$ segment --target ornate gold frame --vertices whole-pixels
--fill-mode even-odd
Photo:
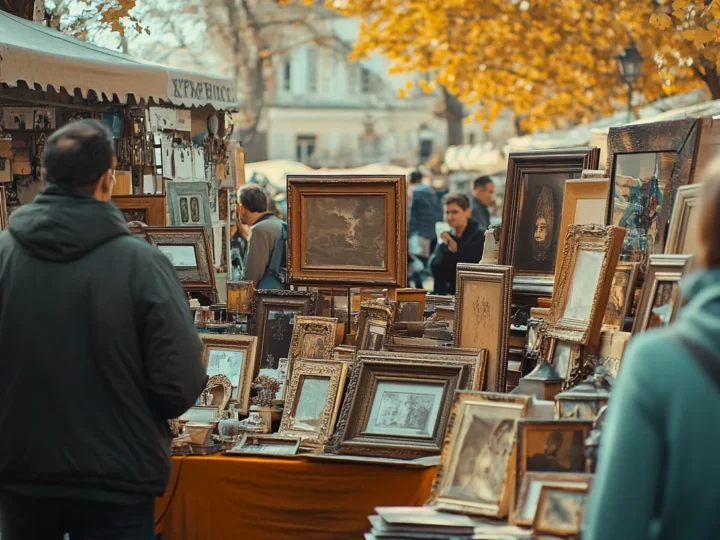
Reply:
[[[289,229],[287,251],[287,269],[289,283],[299,285],[314,284],[346,286],[375,286],[404,287],[407,279],[407,183],[405,175],[287,175],[287,201]],[[385,224],[386,252],[384,256],[385,268],[349,267],[312,267],[305,264],[303,255],[305,239],[306,207],[304,199],[309,196],[337,196],[342,195],[357,197],[381,195],[385,197]]]
[[[237,383],[238,391],[237,396],[233,399],[237,404],[238,411],[242,414],[247,414],[249,405],[251,384],[255,373],[255,366],[257,362],[257,338],[253,336],[234,335],[224,334],[220,335],[210,334],[201,334],[201,338],[203,345],[203,354],[202,359],[204,367],[207,368],[210,349],[222,349],[239,350],[243,352],[243,362],[241,368],[240,378]]]
[[[569,225],[565,242],[563,265],[560,275],[560,281],[553,296],[553,300],[547,320],[547,335],[564,341],[586,345],[596,345],[599,341],[603,316],[607,303],[625,232],[622,228],[611,226],[605,227],[597,225]],[[565,317],[564,313],[569,299],[578,258],[580,251],[592,251],[604,253],[598,280],[594,291],[587,291],[586,295],[593,297],[589,321],[584,321]]]
[[[440,462],[430,496],[427,504],[436,506],[440,510],[497,518],[502,518],[507,515],[513,483],[515,462],[513,451],[507,456],[506,473],[502,494],[494,505],[469,501],[449,496],[445,494],[454,476],[455,469],[458,465],[455,461],[456,447],[463,441],[459,440],[464,418],[469,406],[480,406],[494,412],[504,409],[508,412],[506,418],[518,420],[526,415],[530,400],[529,396],[476,392],[457,392],[448,424],[447,434]],[[492,415],[496,419],[502,419],[496,415]]]
[[[329,318],[309,316],[296,316],[294,325],[289,354],[289,359],[316,360],[332,360],[337,332],[338,318]],[[325,343],[319,357],[300,357],[301,348],[304,338],[308,335],[320,335]]]
[[[533,520],[527,520],[522,517],[527,503],[527,499],[531,481],[544,482],[554,485],[561,485],[564,483],[568,485],[584,483],[589,487],[592,480],[592,474],[584,473],[561,473],[553,472],[549,473],[535,472],[528,472],[522,476],[519,491],[516,492],[515,503],[511,510],[510,522],[518,526],[529,527],[533,525]]]
[[[366,349],[366,342],[369,336],[369,328],[371,324],[385,325],[386,332],[384,342],[387,342],[390,332],[390,328],[394,318],[396,307],[396,303],[387,303],[383,300],[366,300],[361,303],[361,307],[358,319],[358,328],[355,343],[358,351]]]
[[[250,314],[253,308],[255,289],[252,281],[227,281],[227,310],[229,314]]]
[[[690,184],[692,185],[682,186],[678,188],[669,226],[664,253],[667,254],[682,254],[695,255],[685,250],[685,248],[691,215],[694,208],[694,219],[698,219],[700,197],[703,186],[702,184]]]
[[[603,318],[602,331],[623,331],[624,321],[630,313],[634,302],[634,295],[640,268],[640,263],[636,262],[619,262],[616,268],[611,285],[611,290],[614,285],[618,275],[622,272],[628,272],[628,281],[624,293],[625,302],[620,311],[620,318],[621,324],[619,328],[615,325],[610,325],[606,323],[606,316]]]
[[[406,459],[412,459],[439,454],[441,450],[454,394],[461,384],[466,364],[439,361],[435,358],[396,359],[385,354],[359,352],[356,360],[333,438],[324,446],[327,453]],[[443,384],[443,390],[433,432],[430,436],[418,436],[374,434],[366,434],[366,427],[369,420],[378,383],[391,381],[421,384]]]
[[[489,350],[487,376],[482,388],[487,391],[505,392],[507,372],[508,339],[510,326],[511,300],[513,281],[513,271],[511,266],[470,264],[457,264],[457,287],[456,302],[453,325],[454,329],[454,346],[460,348],[473,348],[478,344],[468,343],[463,339],[462,330],[462,319],[464,315],[465,305],[464,291],[466,282],[470,280],[495,283],[500,283],[503,290],[501,305],[496,307],[493,317],[499,321],[499,328],[500,334],[498,338],[499,346],[497,350]]]
[[[232,396],[232,384],[228,377],[222,374],[221,374],[210,377],[202,394],[208,395],[208,394],[212,395],[213,388],[219,387],[223,387],[223,397],[221,403],[218,405],[211,403],[210,405],[218,407],[221,412],[226,410]]]
[[[570,346],[570,356],[566,373],[557,372],[559,376],[564,379],[563,390],[575,385],[582,381],[576,381],[578,367],[580,367],[583,359],[583,347],[578,344],[570,342],[564,342]],[[559,340],[555,338],[544,339],[544,336],[542,337],[543,345],[547,347],[547,355],[545,358],[547,362],[557,369],[554,363],[554,357],[557,345]]]
[[[300,437],[302,448],[316,449],[321,448],[332,435],[339,410],[341,404],[347,370],[347,365],[341,362],[303,360],[299,359],[295,363],[285,399],[285,405],[278,433],[284,436]],[[329,385],[328,394],[322,414],[321,428],[317,431],[304,430],[293,427],[294,419],[294,413],[302,392],[302,382],[305,377],[329,379]]]
[[[649,259],[645,280],[642,288],[632,332],[633,337],[646,330],[649,322],[653,300],[660,282],[678,282],[691,270],[692,260],[692,255],[676,255],[652,254]],[[679,290],[673,307],[669,322],[673,322],[679,311],[682,304],[682,291]]]

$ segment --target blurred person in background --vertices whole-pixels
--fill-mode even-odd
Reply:
[[[427,263],[437,244],[435,228],[435,223],[443,220],[443,209],[441,203],[430,186],[423,182],[423,175],[419,170],[415,170],[409,175],[410,191],[410,199],[408,229],[408,265],[410,281],[416,288],[423,288],[424,281],[428,276]]]
[[[495,184],[491,177],[487,176],[482,176],[475,179],[473,183],[473,196],[471,200],[472,216],[479,224],[481,228],[485,231],[489,228],[491,219],[490,208],[495,203]]]
[[[632,339],[625,354],[603,426],[597,471],[593,482],[582,540],[630,540],[711,539],[720,536],[720,492],[714,480],[720,477],[720,424],[713,420],[720,411],[720,252],[720,175],[704,184],[698,219],[700,272],[681,285],[687,303],[671,326],[650,330]]]
[[[443,232],[430,262],[433,277],[435,281],[434,293],[440,295],[454,295],[456,291],[456,267],[458,263],[478,263],[482,257],[484,242],[484,231],[475,219],[471,217],[470,199],[463,193],[458,192],[447,194],[444,200],[446,221],[451,231]]]

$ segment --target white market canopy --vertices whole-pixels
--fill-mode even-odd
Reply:
[[[137,102],[149,101],[187,107],[211,106],[217,110],[237,110],[239,106],[233,80],[170,68],[142,61],[120,53],[84,42],[38,24],[0,11],[0,82],[16,88],[22,81],[32,88],[38,86],[45,90],[51,87],[58,92],[62,87],[72,96],[77,88],[85,98],[90,90],[111,100],[115,94],[121,103],[126,103],[131,94]]]

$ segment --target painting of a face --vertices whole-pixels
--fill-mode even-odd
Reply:
[[[523,179],[519,224],[516,233],[513,258],[515,268],[518,273],[547,274],[554,274],[557,244],[560,240],[559,235],[565,181],[572,176],[567,173],[539,173],[526,175]]]
[[[581,423],[577,425],[539,426],[527,425],[523,426],[524,446],[524,454],[522,458],[525,464],[525,471],[544,472],[584,472],[585,466],[584,442],[587,437],[590,428],[590,424]]]
[[[305,196],[302,201],[305,206],[306,223],[303,238],[303,266],[320,268],[325,267],[334,267],[386,269],[387,244],[385,232],[386,212],[386,197],[381,195],[362,196],[326,195],[324,196]]]

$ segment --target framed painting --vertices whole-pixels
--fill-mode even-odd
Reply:
[[[579,178],[583,170],[597,168],[600,152],[596,147],[548,149],[510,153],[507,172],[499,256],[499,264],[514,267],[514,290],[548,296],[552,295],[558,242],[562,240],[560,229],[566,180]]]
[[[513,269],[509,266],[470,264],[457,264],[457,301],[454,316],[454,346],[461,348],[479,348],[488,350],[487,375],[482,389],[488,391],[505,391],[507,374],[508,337],[510,325],[510,318]]]
[[[573,371],[580,361],[582,357],[582,346],[574,343],[552,339],[549,348],[548,363],[551,364],[559,376],[566,380],[565,387]]]
[[[302,360],[298,359],[294,362],[292,374],[286,393],[285,405],[278,433],[283,436],[300,437],[302,447],[313,449],[321,448],[333,433],[342,398],[347,370],[347,365],[341,362]]]
[[[0,231],[7,230],[8,226],[8,217],[7,200],[5,188],[4,186],[0,186]]]
[[[286,456],[292,456],[297,454],[301,442],[299,438],[274,435],[269,435],[250,433],[245,433],[237,444],[225,452],[228,455],[263,455],[275,457]]]
[[[384,300],[367,300],[361,303],[361,307],[358,319],[358,327],[355,344],[358,351],[363,350],[369,350],[378,351],[382,349],[383,345],[387,340],[389,331],[396,312],[396,303],[387,304]]]
[[[585,443],[594,422],[581,420],[555,420],[551,421],[524,419],[517,422],[517,466],[516,493],[520,492],[522,478],[528,472],[553,473],[584,473],[586,469],[585,450]]]
[[[404,287],[407,279],[406,176],[323,176],[319,175],[305,176],[287,175],[288,222],[289,226],[287,267],[289,283],[297,285],[318,284],[328,285]]]
[[[255,292],[253,281],[227,281],[227,310],[229,314],[249,314],[252,312]]]
[[[282,387],[277,395],[283,395],[285,382],[288,375],[290,349],[296,317],[313,315],[317,302],[317,293],[309,292],[265,290],[256,291],[251,320],[251,334],[258,337],[258,361],[255,375],[262,374],[277,379]]]
[[[218,407],[219,411],[225,411],[233,396],[233,392],[237,392],[237,385],[235,388],[232,383],[226,375],[221,373],[210,376],[205,389],[198,400],[198,406],[214,406]],[[233,362],[229,361],[228,366],[234,368]]]
[[[455,397],[450,423],[439,466],[428,503],[441,510],[495,518],[504,518],[508,513],[515,464],[512,457],[515,448],[516,422],[527,413],[530,396],[475,392],[458,392]]]
[[[186,290],[191,291],[203,291],[210,290],[214,292],[216,288],[212,257],[206,227],[145,227],[144,232],[149,243],[157,247],[170,261],[177,272],[180,280]]]
[[[610,128],[608,138],[608,166],[607,175],[611,180],[608,211],[608,224],[625,227],[628,235],[645,237],[647,241],[637,246],[633,243],[627,243],[623,254],[624,260],[645,261],[650,254],[660,254],[664,252],[667,227],[676,193],[680,186],[692,182],[698,132],[696,118],[684,118],[676,120]]]
[[[293,331],[289,353],[291,358],[309,360],[332,360],[338,322],[336,318],[329,318],[309,316],[296,316]]]
[[[221,411],[219,406],[193,406],[177,419],[181,422],[196,424],[209,424],[217,422],[221,419]]]
[[[454,394],[460,387],[466,366],[461,363],[444,363],[435,359],[418,359],[397,361],[393,358],[384,359],[377,354],[359,352],[352,373],[334,437],[324,450],[329,453],[407,459],[413,459],[437,454],[441,451]]]
[[[397,303],[395,321],[412,322],[410,321],[420,322],[424,320],[424,314],[427,291],[422,289],[408,288],[396,289],[391,295],[392,299]]]
[[[232,385],[231,399],[237,403],[238,411],[242,414],[247,414],[250,397],[250,388],[256,369],[256,352],[257,338],[252,336],[221,334],[200,334],[203,345],[203,364],[207,371],[208,376],[223,375],[229,379]]]
[[[167,215],[165,205],[165,195],[124,195],[122,196],[113,196],[112,201],[123,213],[127,222],[139,222],[145,225],[163,227],[167,225],[166,220]]]
[[[682,305],[682,297],[680,287],[680,281],[691,269],[692,255],[661,255],[650,255],[645,281],[642,288],[632,331],[633,336],[650,329],[667,326],[674,321]]]
[[[630,314],[632,309],[635,295],[635,289],[639,272],[639,263],[635,262],[620,262],[617,266],[613,279],[610,293],[602,325],[602,329],[606,331],[622,331],[625,320]]]
[[[601,327],[624,236],[624,229],[612,226],[606,227],[595,225],[569,225],[565,242],[563,265],[547,320],[547,335],[564,341],[586,345],[596,345],[599,341]]]
[[[665,254],[681,254],[694,255],[699,253],[699,225],[698,220],[700,197],[702,190],[702,183],[678,187],[674,207],[670,219],[670,223],[667,240],[665,247]]]
[[[609,179],[574,179],[566,181],[565,188],[561,221],[557,246],[554,283],[558,283],[564,255],[564,244],[562,240],[566,237],[568,224],[583,225],[604,225],[606,221],[609,189]]]
[[[207,229],[208,237],[212,237],[212,215],[210,206],[208,185],[204,182],[178,182],[166,180],[166,190],[169,218],[171,226],[202,226]]]
[[[591,486],[592,475],[585,473],[541,473],[528,471],[522,476],[519,490],[516,495],[515,503],[510,520],[514,525],[529,527],[533,525],[542,489],[546,486],[558,487],[566,487],[587,489]]]
[[[580,535],[589,496],[589,487],[576,486],[543,486],[539,498],[533,524],[533,533],[537,535],[553,535],[557,537],[576,537]]]

